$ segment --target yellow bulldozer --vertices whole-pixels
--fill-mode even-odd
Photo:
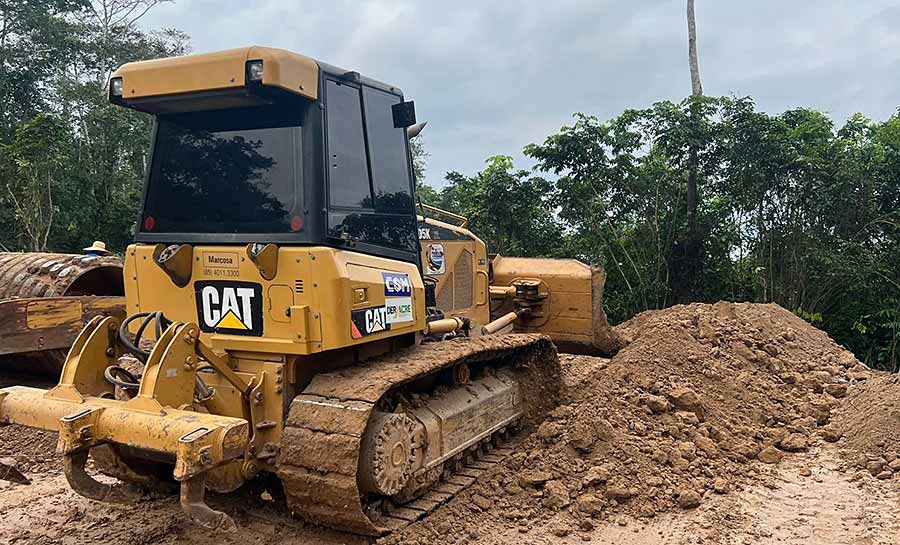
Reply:
[[[232,518],[206,505],[206,491],[266,490],[284,502],[291,513],[314,523],[365,535],[383,535],[424,517],[502,459],[518,429],[539,421],[558,401],[560,368],[555,344],[576,352],[611,353],[617,348],[602,309],[604,272],[575,261],[492,256],[462,217],[416,203],[409,140],[416,123],[414,107],[397,87],[284,50],[252,47],[123,65],[113,76],[108,89],[110,102],[155,116],[155,125],[136,238],[123,257],[124,313],[91,317],[66,354],[58,385],[48,391],[17,385],[0,390],[0,422],[58,431],[66,478],[78,494],[100,501],[137,501],[144,493],[178,489],[186,516],[207,529],[233,529]],[[0,466],[0,477],[25,484],[28,480],[8,458]],[[85,468],[89,455],[97,470],[118,480],[98,479]]]

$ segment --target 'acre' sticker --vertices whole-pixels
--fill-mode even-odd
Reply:
[[[386,320],[388,324],[409,322],[413,321],[412,301],[411,297],[398,297],[396,298],[387,298],[385,302]]]

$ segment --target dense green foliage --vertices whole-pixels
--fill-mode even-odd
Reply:
[[[900,115],[878,124],[856,115],[839,128],[823,113],[799,108],[773,116],[756,110],[750,98],[690,98],[680,105],[664,101],[644,110],[629,110],[606,123],[592,116],[577,113],[573,124],[524,150],[537,164],[534,172],[515,170],[509,157],[491,157],[485,170],[471,177],[449,172],[444,189],[424,194],[429,202],[472,218],[475,231],[485,236],[494,252],[524,255],[572,255],[604,266],[609,274],[606,305],[613,321],[623,320],[639,312],[683,302],[678,293],[690,292],[695,301],[736,300],[778,303],[820,326],[871,364],[897,370],[900,326]],[[693,149],[696,154],[699,177],[698,227],[702,246],[697,263],[685,264],[690,233],[686,211],[686,190]]]
[[[141,191],[142,177],[149,145],[150,121],[149,117],[108,104],[106,83],[113,69],[129,61],[184,53],[186,37],[178,31],[142,32],[135,21],[158,2],[138,0],[13,0],[0,3],[0,204],[0,249],[76,251],[98,238],[120,252],[131,239]]]

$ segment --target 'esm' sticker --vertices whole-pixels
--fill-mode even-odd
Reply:
[[[212,281],[200,281],[195,283],[196,301],[200,331],[239,335],[259,336],[263,335],[262,290],[261,284],[248,282]]]
[[[408,274],[404,273],[382,272],[384,288],[384,293],[385,297],[411,297],[411,285]]]
[[[382,272],[384,288],[386,320],[388,324],[409,322],[413,321],[412,300],[411,296],[412,290],[409,275],[405,273]]]

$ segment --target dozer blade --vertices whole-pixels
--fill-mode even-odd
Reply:
[[[550,336],[561,352],[606,356],[613,356],[622,346],[621,339],[610,326],[603,305],[603,297],[606,278],[605,271],[599,267],[592,267],[574,259],[525,258],[498,256],[492,260],[493,278],[491,286],[492,297],[496,294],[503,304],[492,305],[491,319],[495,319],[515,309],[516,285],[533,285],[538,296],[538,301],[523,301],[526,305],[536,303],[534,314],[524,316],[514,322],[513,331],[521,333],[540,333]]]
[[[17,468],[17,463],[14,459],[6,457],[8,458],[0,458],[0,480],[8,481],[19,484],[26,485],[31,484],[30,480]]]

